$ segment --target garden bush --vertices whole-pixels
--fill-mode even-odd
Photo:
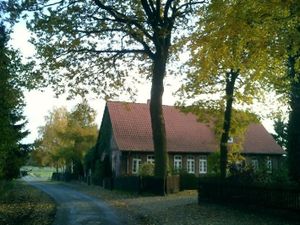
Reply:
[[[150,163],[143,163],[140,168],[139,173],[140,176],[154,176],[154,164]]]

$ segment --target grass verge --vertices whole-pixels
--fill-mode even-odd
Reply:
[[[56,208],[54,201],[48,196],[44,193],[25,183],[19,180],[15,181],[7,182],[0,182],[0,225],[48,225],[52,224],[55,216]]]
[[[31,176],[46,179],[44,180],[48,180],[51,179],[52,173],[55,172],[55,168],[49,167],[41,167],[27,166],[23,166],[21,169],[21,170],[28,171],[28,174]]]

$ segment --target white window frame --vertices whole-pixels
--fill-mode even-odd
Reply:
[[[234,141],[233,137],[229,137],[228,140],[227,144],[228,143],[230,143],[230,144],[234,142]]]
[[[147,163],[154,164],[155,162],[155,160],[154,155],[147,155]]]
[[[273,167],[272,163],[272,159],[269,157],[267,157],[266,163],[267,173],[272,173],[272,165]]]
[[[180,155],[174,155],[174,171],[180,171],[182,168],[182,156]]]
[[[191,174],[194,174],[195,172],[195,161],[194,156],[188,156],[187,159],[187,172]]]
[[[256,158],[252,159],[251,158],[251,163],[252,167],[255,172],[258,171],[259,167],[259,163],[258,159],[254,159]]]
[[[199,174],[207,174],[207,156],[205,155],[203,155],[199,157]]]
[[[141,158],[139,157],[134,157],[132,160],[132,174],[138,174],[141,164]]]

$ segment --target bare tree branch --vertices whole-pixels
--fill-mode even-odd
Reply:
[[[100,0],[94,0],[95,4],[100,8],[106,11],[117,20],[115,21],[118,22],[125,24],[130,24],[134,25],[148,38],[152,40],[153,37],[150,35],[148,31],[144,28],[140,22],[117,11],[113,8],[109,6],[104,5]]]
[[[151,24],[153,21],[152,21],[155,10],[156,9],[151,9],[149,5],[147,0],[141,0],[142,5],[144,10],[145,10],[146,16],[147,14],[148,20]]]
[[[105,53],[114,53],[123,54],[134,53],[138,53],[147,54],[147,52],[143,49],[126,49],[114,50],[108,49],[102,50],[90,49],[86,48],[82,48],[82,49],[73,50],[69,50],[69,52],[73,52],[77,53],[82,52],[91,52],[100,54]]]
[[[194,2],[190,1],[187,3],[181,5],[177,8],[175,9],[177,13],[178,12],[183,8],[186,8],[193,5],[201,4],[206,3],[206,0],[202,0],[204,1],[200,1]]]
[[[154,4],[152,0],[149,0],[149,5],[153,13],[155,10]]]
[[[160,14],[161,10],[161,1],[160,0],[156,0],[156,17],[159,22],[161,22],[161,18]]]
[[[74,29],[71,31],[78,33],[82,33],[90,35],[91,34],[97,33],[97,34],[105,32],[119,32],[123,33],[127,32],[123,30],[125,29],[120,29],[106,28],[108,29],[94,30],[86,30]]]
[[[149,46],[143,39],[144,38],[139,35],[138,34],[138,33],[133,30],[132,30],[131,34],[132,38],[133,38],[138,42],[143,45],[144,48],[147,53],[148,56],[152,59],[154,59],[154,54],[151,50]]]
[[[176,1],[174,0],[167,0],[164,11],[164,19],[165,21],[168,17],[168,14],[171,7],[172,2]]]

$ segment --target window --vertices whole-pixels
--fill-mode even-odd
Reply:
[[[140,171],[139,170],[141,163],[141,159],[139,157],[135,157],[134,159],[133,157],[132,164],[132,174],[136,174]]]
[[[179,171],[182,167],[182,157],[179,155],[175,155],[174,158],[174,171]]]
[[[252,159],[251,161],[252,167],[254,171],[258,171],[259,168],[259,164],[257,159]]]
[[[266,165],[267,169],[267,173],[272,173],[272,161],[270,157],[267,157]]]
[[[200,156],[199,163],[199,174],[206,174],[207,172],[207,156]]]
[[[149,163],[154,164],[155,160],[154,155],[147,155],[147,163]]]
[[[195,173],[195,164],[194,157],[192,156],[188,156],[187,161],[187,172],[193,174]]]

